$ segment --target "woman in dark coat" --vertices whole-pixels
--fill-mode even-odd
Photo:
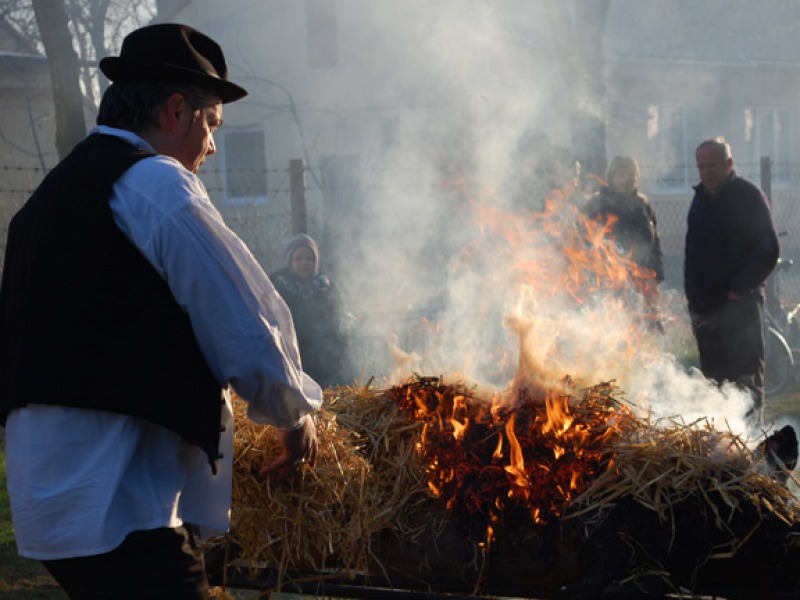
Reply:
[[[316,242],[307,234],[297,234],[287,242],[284,255],[285,265],[270,276],[276,288],[290,309],[296,330],[303,369],[323,387],[342,385],[352,381],[353,373],[350,367],[348,342],[342,326],[343,320],[342,299],[338,289],[328,276],[319,272],[319,254]]]
[[[658,285],[664,278],[664,264],[655,212],[647,197],[638,191],[639,179],[639,168],[635,159],[629,156],[617,156],[612,159],[607,172],[607,184],[588,201],[584,210],[590,219],[601,219],[607,224],[610,218],[615,218],[616,222],[611,227],[611,233],[622,255],[629,256],[639,266],[650,270],[653,274],[652,278],[640,282],[645,307],[648,312],[655,313],[658,296]],[[654,324],[658,327],[658,321],[654,319]]]

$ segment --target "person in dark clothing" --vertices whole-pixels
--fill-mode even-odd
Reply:
[[[657,312],[658,286],[664,279],[664,265],[655,211],[645,195],[638,191],[640,173],[638,163],[631,156],[617,156],[612,159],[607,171],[607,184],[589,199],[584,209],[585,214],[591,219],[600,219],[611,227],[611,231],[621,255],[630,257],[633,262],[648,272],[637,272],[634,278],[637,288],[641,291],[648,320],[656,327],[660,328]]]
[[[119,56],[103,57],[98,68],[113,82],[104,93],[94,129],[46,177],[9,224],[0,292],[0,426],[5,426],[6,478],[17,549],[21,556],[40,560],[72,600],[107,599],[209,600],[210,594],[198,537],[229,530],[234,443],[233,390],[248,404],[248,418],[274,427],[281,454],[265,457],[260,473],[280,481],[302,464],[313,466],[319,449],[313,414],[322,404],[322,389],[302,369],[290,311],[241,239],[225,223],[196,172],[216,150],[214,134],[222,124],[223,104],[243,98],[248,92],[229,80],[222,48],[212,39],[187,25],[162,23],[139,28],[125,36]]]
[[[285,265],[271,275],[272,281],[291,311],[296,330],[303,369],[316,381],[324,387],[347,384],[354,378],[350,362],[342,298],[338,288],[328,276],[319,272],[319,251],[315,240],[306,234],[297,234],[287,241],[284,253]]]
[[[752,392],[753,404],[747,414],[748,421],[756,427],[760,425],[764,396],[764,338],[762,312],[765,295],[765,281],[776,265],[780,252],[779,240],[768,200],[758,186],[736,175],[730,146],[722,137],[704,140],[696,149],[696,159],[701,183],[694,188],[695,194],[688,214],[684,269],[684,286],[694,334],[697,342],[702,373],[719,384],[730,381]]]

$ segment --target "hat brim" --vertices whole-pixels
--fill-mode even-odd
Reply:
[[[245,89],[229,81],[204,73],[165,63],[141,63],[116,57],[105,57],[99,63],[99,68],[108,79],[113,82],[119,82],[145,80],[180,82],[190,83],[211,91],[219,97],[222,103],[229,103],[240,99],[249,94]]]

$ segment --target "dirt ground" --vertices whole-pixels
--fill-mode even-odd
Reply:
[[[18,556],[13,545],[2,545],[0,549],[0,600],[69,600],[68,596],[62,591],[43,566],[37,561],[25,559]],[[261,595],[256,591],[227,589],[227,594],[234,600],[257,600]],[[279,600],[296,600],[303,597],[283,594]],[[223,594],[219,598],[227,598]]]
[[[7,600],[68,600],[67,595],[60,589],[52,578],[38,561],[29,560],[18,557],[14,548],[4,548],[0,549],[0,598]]]

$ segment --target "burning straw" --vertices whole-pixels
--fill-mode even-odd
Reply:
[[[387,531],[412,544],[443,529],[456,513],[472,522],[470,543],[491,553],[494,526],[509,512],[528,515],[531,529],[557,519],[596,519],[622,499],[632,499],[653,511],[669,526],[673,506],[689,497],[705,499],[713,509],[716,527],[730,534],[729,554],[745,541],[726,527],[745,503],[756,507],[760,514],[773,514],[790,525],[800,522],[800,514],[786,485],[758,471],[759,459],[736,435],[714,431],[705,421],[689,424],[671,423],[665,427],[635,417],[614,395],[610,383],[579,391],[550,393],[542,397],[518,393],[512,405],[500,397],[486,400],[464,384],[448,384],[438,378],[415,378],[384,391],[367,386],[328,390],[316,420],[320,446],[317,466],[305,466],[281,485],[270,485],[257,471],[279,451],[271,428],[250,423],[241,400],[234,403],[237,421],[231,538],[241,547],[239,558],[252,567],[268,565],[282,578],[291,572],[343,575],[369,571],[388,559],[375,551],[377,537]],[[709,496],[722,499],[723,510]]]

